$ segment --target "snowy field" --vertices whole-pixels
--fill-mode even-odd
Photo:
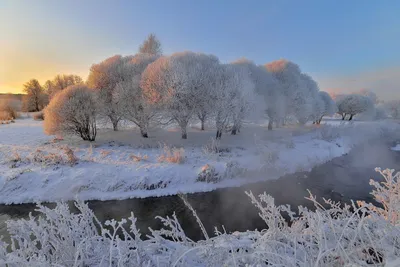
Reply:
[[[43,201],[80,200],[100,200],[121,199],[207,191],[222,187],[239,186],[246,183],[277,178],[285,174],[310,170],[313,166],[323,163],[348,152],[355,145],[398,131],[399,124],[393,121],[341,123],[341,121],[329,120],[320,126],[288,127],[267,131],[266,125],[246,124],[240,134],[234,136],[225,134],[219,144],[213,141],[215,130],[201,131],[195,125],[190,128],[187,140],[181,140],[179,131],[173,128],[165,129],[152,129],[149,139],[141,138],[137,130],[127,127],[117,132],[107,129],[100,129],[96,141],[92,143],[82,141],[76,138],[66,138],[60,141],[48,136],[44,135],[41,122],[30,119],[21,119],[12,124],[0,125],[0,203],[22,203]],[[170,163],[159,159],[164,154],[170,150],[182,157],[180,163]]]

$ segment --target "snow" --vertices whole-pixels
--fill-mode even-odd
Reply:
[[[276,179],[285,174],[309,170],[314,166],[325,162],[349,152],[354,145],[378,137],[384,132],[395,132],[399,125],[392,122],[383,122],[345,123],[338,126],[326,125],[317,126],[309,125],[302,127],[288,127],[267,131],[266,125],[246,124],[238,136],[224,135],[219,145],[220,153],[204,153],[204,145],[211,144],[211,139],[215,134],[215,130],[199,131],[197,125],[192,125],[188,132],[188,140],[180,139],[180,129],[150,129],[148,139],[141,138],[138,129],[125,127],[122,131],[115,132],[109,129],[100,129],[96,142],[90,143],[74,138],[67,138],[62,141],[54,141],[53,137],[45,136],[42,129],[42,122],[24,119],[8,125],[0,125],[0,204],[71,200],[105,200],[155,196],[208,191],[223,187],[238,186],[247,183],[270,179]],[[185,151],[185,160],[183,164],[161,163],[157,160],[164,145],[171,147],[183,147]],[[218,174],[215,184],[197,181],[198,174],[206,164],[214,167]],[[69,164],[64,150],[67,145],[73,151],[78,160],[76,165]],[[135,163],[131,156],[147,156],[147,158]],[[46,163],[33,160],[38,157],[46,158]],[[51,163],[56,159],[61,157],[63,162]]]
[[[400,144],[397,144],[397,145],[391,148],[391,150],[396,151],[400,151]]]

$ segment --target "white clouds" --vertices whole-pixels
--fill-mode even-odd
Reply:
[[[385,69],[359,73],[352,75],[329,77],[322,77],[314,76],[320,86],[321,90],[332,92],[353,92],[364,88],[372,91],[376,93],[381,100],[390,100],[394,98],[400,99],[400,67],[393,67]]]

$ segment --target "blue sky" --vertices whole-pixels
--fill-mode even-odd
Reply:
[[[372,75],[400,68],[400,1],[395,0],[375,1],[369,0],[331,1],[327,0],[237,1],[193,1],[174,0],[162,1],[116,1],[38,0],[34,1],[0,0],[0,62],[4,62],[0,68],[0,92],[13,88],[19,90],[23,82],[31,78],[37,78],[42,82],[58,73],[76,73],[86,77],[91,64],[97,62],[115,54],[134,54],[140,44],[149,33],[155,33],[161,41],[166,55],[176,51],[189,50],[215,54],[224,62],[232,61],[240,57],[246,57],[262,64],[281,58],[286,58],[300,65],[303,71],[312,75],[320,84],[322,89],[348,85],[337,82],[344,80],[361,79],[365,73]]]

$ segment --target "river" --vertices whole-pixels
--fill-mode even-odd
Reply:
[[[227,232],[263,229],[265,225],[258,215],[258,210],[250,203],[250,199],[245,195],[244,191],[251,191],[256,195],[266,192],[274,197],[277,204],[288,204],[294,207],[302,205],[312,208],[309,201],[305,199],[308,189],[320,199],[324,197],[337,201],[348,202],[352,199],[369,201],[373,200],[370,194],[372,187],[368,184],[371,178],[381,181],[382,177],[374,171],[374,167],[389,168],[400,170],[400,153],[389,149],[395,142],[381,141],[367,143],[353,149],[350,153],[334,159],[324,164],[315,167],[309,172],[304,172],[287,175],[276,180],[254,183],[239,187],[219,189],[214,191],[187,195],[188,200],[196,211],[211,236],[216,225],[220,230],[223,224]],[[163,216],[170,215],[175,212],[187,235],[196,241],[203,237],[199,227],[189,210],[178,196],[166,196],[164,197],[153,197],[142,199],[134,199],[110,201],[89,201],[89,206],[101,221],[112,218],[118,219],[129,217],[132,210],[138,219],[137,223],[142,233],[148,233],[148,227],[155,229],[160,228],[160,222],[153,217],[158,215]],[[6,229],[5,221],[11,219],[26,218],[35,208],[35,204],[23,204],[19,205],[0,205],[0,235],[5,236],[5,241],[9,239]],[[74,207],[71,201],[70,206]]]

